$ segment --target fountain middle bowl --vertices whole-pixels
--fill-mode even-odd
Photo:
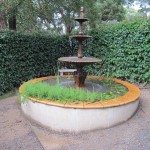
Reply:
[[[83,41],[93,37],[90,36],[81,34],[82,35],[78,34],[80,35],[75,35],[71,36],[72,38],[78,40],[79,41]]]

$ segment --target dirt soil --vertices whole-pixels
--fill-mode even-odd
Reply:
[[[90,132],[77,134],[75,135],[58,133],[47,129],[40,126],[33,122],[29,122],[26,118],[22,113],[16,96],[0,100],[0,150],[59,150],[150,150],[150,88],[142,89],[142,94],[140,100],[140,105],[138,110],[132,118],[126,122],[120,125],[110,128],[111,129],[98,130]]]

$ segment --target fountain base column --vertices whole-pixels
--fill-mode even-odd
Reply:
[[[84,85],[84,84],[87,74],[85,71],[84,72],[81,66],[79,67],[77,67],[77,71],[75,71],[73,75],[75,83],[74,84],[75,87],[83,87]]]

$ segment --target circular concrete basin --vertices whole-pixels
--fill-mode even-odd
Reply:
[[[139,104],[140,90],[135,86],[127,82],[121,80],[115,79],[113,79],[114,81],[123,85],[128,89],[128,92],[124,95],[114,99],[101,101],[92,102],[92,103],[88,102],[70,103],[60,103],[52,101],[44,100],[43,101],[33,98],[29,97],[28,99],[25,95],[21,94],[24,87],[24,83],[19,89],[19,93],[20,91],[22,101],[21,106],[22,110],[24,113],[26,115],[30,118],[39,123],[53,130],[63,132],[76,132],[74,133],[85,131],[89,131],[93,130],[98,129],[108,128],[126,121],[135,113],[137,109]],[[27,82],[36,82],[43,81],[47,80],[51,78],[57,78],[54,76],[48,76],[50,77],[45,77],[33,79]],[[104,77],[94,76],[89,76],[86,78],[90,78],[97,79],[102,78]]]

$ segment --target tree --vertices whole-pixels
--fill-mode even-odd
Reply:
[[[0,3],[0,29],[2,29],[6,28],[6,21],[5,12],[3,6],[3,4],[4,0],[1,0]]]
[[[79,11],[81,6],[84,6],[85,10],[85,14],[90,20],[90,22],[89,23],[91,28],[94,27],[94,28],[102,22],[100,21],[116,20],[121,21],[124,17],[125,12],[123,6],[124,0],[116,0],[97,0],[93,2],[93,0],[82,0],[78,1],[68,0],[52,0],[48,2],[47,0],[43,0],[42,2],[39,0],[38,2],[37,0],[39,12],[39,17],[43,23],[44,21],[46,26],[50,25],[49,24],[56,29],[57,29],[60,31],[62,31],[64,27],[65,28],[65,32],[69,35],[74,27],[74,23],[73,20],[74,18],[79,16]]]
[[[89,25],[92,29],[93,28],[97,27],[103,21],[114,20],[121,21],[124,17],[125,12],[123,6],[123,2],[124,4],[125,0],[94,0],[96,1],[90,0],[78,0],[80,1],[72,0],[3,0],[5,10],[5,14],[10,29],[16,29],[16,25],[18,30],[22,30],[29,31],[38,30],[36,31],[44,30],[52,32],[60,33],[71,34],[72,29],[76,26],[75,22],[73,20],[74,18],[79,16],[79,10],[82,5],[85,9],[85,16],[89,18],[90,20]]]
[[[5,27],[8,25],[9,29],[12,30],[16,30],[16,21],[17,9],[22,2],[24,0],[1,0],[0,8],[2,9],[0,9],[1,19],[0,18],[1,22],[3,19],[3,22],[5,22],[4,28]]]
[[[123,6],[123,4],[126,2],[123,0],[97,0],[95,4],[95,7],[90,9],[92,10],[86,15],[90,18],[91,22],[90,24],[92,28],[94,28],[100,25],[102,21],[108,21],[113,20],[120,21],[124,19],[125,15],[125,10]]]
[[[76,1],[70,0],[50,0],[49,2],[46,0],[41,1],[37,1],[38,5],[39,13],[38,17],[40,18],[41,22],[44,22],[46,27],[51,26],[51,27],[57,29],[55,30],[59,31],[57,32],[66,30],[65,31],[66,34],[70,34],[74,26],[74,24],[73,19],[79,15],[79,11],[81,6],[89,6],[93,7],[93,1],[91,0]]]
[[[133,7],[134,9],[134,6],[138,6],[139,7],[136,14],[135,13],[135,17],[139,17],[139,16],[143,18],[147,18],[147,16],[150,12],[150,0],[129,0],[127,1],[128,3],[127,2],[128,6],[127,10]]]
[[[5,16],[3,12],[0,12],[0,29],[2,29],[6,28],[6,21]]]

